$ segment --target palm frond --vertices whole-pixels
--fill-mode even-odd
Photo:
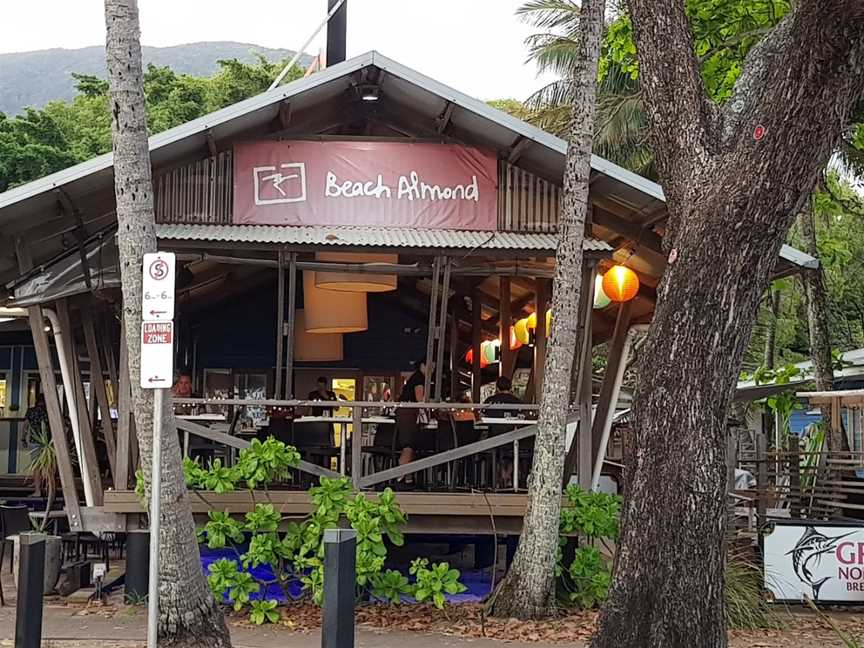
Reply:
[[[571,0],[528,0],[517,9],[515,14],[525,22],[541,29],[562,29],[565,33],[572,34],[577,33],[580,13],[580,6]]]

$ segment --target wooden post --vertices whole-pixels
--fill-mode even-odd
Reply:
[[[126,490],[129,486],[132,437],[131,394],[131,388],[129,374],[127,349],[125,331],[125,324],[121,324],[119,371],[119,385],[117,395],[118,402],[117,451],[115,483],[115,489]]]
[[[458,327],[457,309],[454,308],[453,314],[450,320],[451,324],[449,336],[449,357],[450,379],[450,390],[451,398],[454,402],[458,400],[457,396],[458,386],[458,364],[457,349],[459,332]]]
[[[632,300],[620,305],[612,338],[609,343],[608,350],[607,362],[599,395],[598,403],[592,427],[592,445],[594,457],[599,450],[604,425],[610,409],[614,410],[616,403],[611,402],[618,371],[623,358],[623,351],[630,325],[632,309]]]
[[[425,358],[426,366],[424,385],[424,401],[430,401],[431,375],[431,366],[433,361],[432,357],[436,335],[437,319],[438,296],[440,275],[440,257],[435,257],[433,264],[433,274],[430,292],[430,308],[428,326],[427,342]]]
[[[112,479],[116,479],[116,449],[115,436],[111,414],[110,405],[106,388],[101,355],[96,340],[95,328],[90,310],[84,306],[81,310],[82,323],[90,368],[91,394],[95,395],[95,400],[98,404],[101,420],[101,425],[106,446]]]
[[[283,376],[284,342],[285,336],[284,326],[285,304],[285,284],[284,261],[284,253],[280,250],[278,254],[277,283],[277,321],[275,379],[275,398],[279,398],[282,394]]]
[[[737,464],[738,437],[739,429],[737,425],[727,426],[727,455],[726,459],[727,475],[727,494],[734,492],[736,483],[735,472]]]
[[[479,295],[479,290],[475,288],[472,293],[472,387],[472,402],[479,403],[481,398],[481,387],[482,375],[480,354],[481,350],[482,333],[482,329],[481,303]]]
[[[352,454],[351,459],[351,477],[354,487],[359,490],[362,477],[362,419],[363,407],[355,406],[352,410],[353,422],[352,426],[351,445]]]
[[[537,317],[537,323],[535,331],[534,364],[533,379],[535,394],[535,402],[539,403],[544,380],[545,364],[547,350],[548,332],[546,328],[546,322],[545,313],[548,309],[550,297],[549,282],[546,278],[537,278],[536,283],[535,301]]]
[[[509,343],[510,339],[510,329],[512,321],[511,306],[511,285],[509,276],[501,276],[499,279],[499,338],[501,342],[500,349],[499,376],[512,377],[508,374],[512,369],[511,356],[513,352],[510,349]],[[537,313],[538,324],[541,317],[541,313]]]
[[[44,329],[44,319],[41,306],[28,307],[29,322],[35,349],[44,399],[48,416],[58,467],[67,516],[72,531],[83,531],[76,485],[57,392],[57,388],[47,336]]]
[[[443,371],[444,349],[444,340],[448,311],[451,271],[452,265],[449,259],[445,257],[443,260],[444,264],[443,283],[439,316],[439,320],[436,337],[437,343],[437,351],[435,361],[435,378],[434,401],[439,403],[442,399],[443,391]]]
[[[93,496],[94,505],[102,506],[104,494],[95,446],[94,430],[91,425],[86,398],[83,387],[83,382],[78,360],[77,348],[66,298],[56,301],[57,314],[65,341],[67,364],[69,368],[72,384],[69,386],[75,399],[80,438],[80,449],[83,456],[87,471],[81,470],[81,478],[88,480]]]
[[[287,343],[285,369],[285,388],[284,395],[285,399],[289,399],[293,398],[293,375],[296,308],[297,261],[297,254],[293,252],[289,254],[288,299],[286,342]]]
[[[801,484],[800,462],[798,438],[794,436],[790,441],[790,450],[789,454],[790,468],[789,466],[790,480],[789,496],[790,504],[790,516],[793,518],[800,518],[804,499]],[[816,486],[815,474],[811,483]]]
[[[757,528],[761,528],[764,524],[766,519],[767,505],[768,481],[767,437],[765,431],[756,433],[756,442],[757,482],[756,486],[757,490],[757,500],[756,504],[757,520]]]

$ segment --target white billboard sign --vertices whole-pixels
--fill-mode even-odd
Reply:
[[[158,252],[144,254],[142,296],[142,320],[147,321],[168,321],[174,318],[175,259],[174,253]]]
[[[864,604],[864,526],[825,523],[813,525],[802,523],[777,523],[773,529],[764,539],[764,584],[777,600],[790,601],[803,601],[806,597],[815,601]]]

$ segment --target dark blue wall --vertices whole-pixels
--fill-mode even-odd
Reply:
[[[261,289],[238,298],[218,309],[194,315],[189,322],[192,333],[198,340],[198,368],[271,368],[275,366],[276,346],[276,312],[273,286],[266,286]],[[347,367],[370,371],[403,371],[411,369],[411,364],[425,352],[427,321],[413,314],[406,313],[395,293],[368,294],[367,301],[369,329],[364,332],[344,335],[344,360],[340,363],[321,363],[329,367]],[[297,363],[297,366],[315,366],[315,363]],[[302,294],[297,305],[302,308]]]

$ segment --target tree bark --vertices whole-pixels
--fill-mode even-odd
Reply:
[[[750,53],[731,99],[722,109],[708,104],[693,52],[692,37],[681,0],[629,0],[629,7],[638,49],[642,86],[647,102],[651,142],[667,200],[670,224],[664,242],[671,256],[658,290],[658,301],[645,352],[641,354],[640,375],[633,406],[636,459],[623,513],[615,576],[591,648],[725,648],[724,602],[726,413],[757,310],[785,235],[849,120],[852,107],[864,90],[864,8],[853,0],[797,3],[788,16]]]
[[[112,124],[115,189],[123,307],[133,408],[142,465],[149,498],[153,424],[153,393],[139,386],[142,272],[143,254],[157,250],[150,160],[148,147],[137,0],[105,0],[106,50]],[[160,548],[159,646],[165,648],[229,648],[231,644],[222,613],[210,591],[202,571],[189,498],[186,489],[173,411],[169,403],[165,410],[162,441],[162,492]]]
[[[779,311],[781,298],[781,291],[778,289],[769,288],[769,319],[766,334],[763,358],[763,367],[771,369],[775,368],[777,320],[779,315]]]
[[[579,56],[573,76],[573,106],[563,186],[562,204],[551,310],[555,313],[548,343],[533,465],[529,481],[529,494],[522,535],[511,568],[489,605],[492,614],[499,617],[543,618],[556,612],[555,573],[561,498],[561,483],[564,465],[566,418],[578,325],[583,259],[583,243],[589,191],[590,163],[595,112],[597,72],[605,6],[605,0],[584,0],[581,7]]]
[[[820,264],[819,268],[802,271],[799,276],[805,292],[810,349],[816,387],[817,391],[830,391],[833,387],[833,367],[828,323],[827,319],[826,292],[823,269]],[[818,259],[818,248],[813,214],[809,204],[798,214],[798,223],[804,246],[804,251]],[[833,451],[841,451],[849,447],[842,429],[835,429],[831,424],[831,405],[822,405],[821,410],[822,416],[828,436],[829,449]]]

